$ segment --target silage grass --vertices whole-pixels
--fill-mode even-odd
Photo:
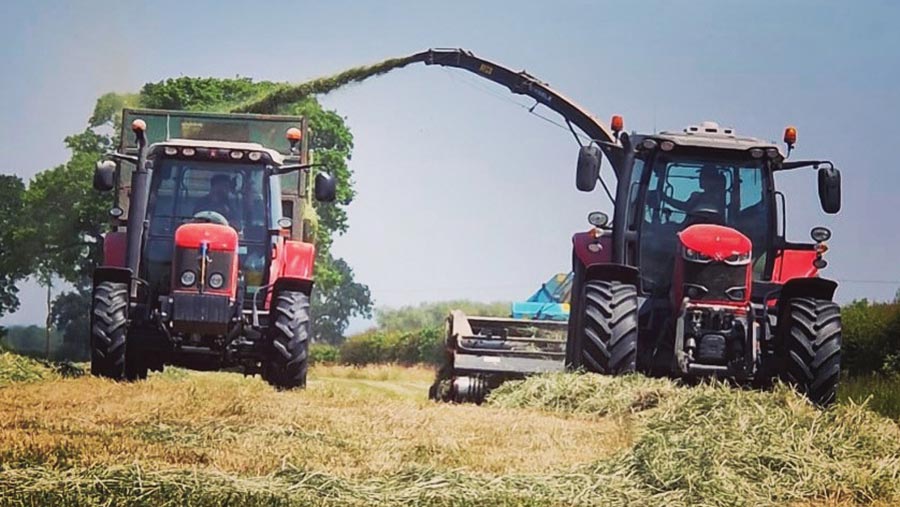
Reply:
[[[369,78],[380,75],[406,66],[416,61],[410,57],[388,59],[369,65],[354,67],[330,76],[321,77],[298,84],[282,84],[266,94],[247,103],[234,108],[231,112],[242,113],[273,114],[279,113],[283,106],[294,103],[311,96],[324,94],[349,84],[361,82]]]
[[[495,406],[529,408],[565,414],[632,417],[639,427],[633,446],[617,458],[600,464],[598,471],[631,478],[636,496],[648,499],[654,494],[671,493],[669,505],[782,505],[825,500],[856,505],[884,504],[893,505],[900,500],[900,434],[897,424],[852,401],[823,411],[814,407],[786,386],[780,385],[771,392],[741,390],[718,382],[680,388],[670,381],[636,376],[615,378],[590,375],[558,374],[532,378],[522,382],[506,384],[492,394],[489,402]]]
[[[113,505],[220,505],[225,497],[237,504],[267,504],[273,492],[286,504],[301,504],[325,494],[323,483],[334,485],[337,492],[325,498],[330,504],[395,503],[393,498],[420,499],[432,495],[431,490],[495,478],[564,470],[613,453],[629,444],[618,440],[619,428],[607,421],[577,421],[526,411],[432,404],[423,398],[432,376],[424,376],[425,370],[386,366],[372,369],[313,368],[306,392],[276,392],[259,379],[224,373],[204,373],[173,369],[136,383],[116,383],[89,377],[14,383],[0,389],[0,505],[43,505],[48,504]],[[359,388],[372,383],[390,387],[407,382],[418,385],[415,395],[395,396],[377,389]],[[476,499],[487,498],[484,493],[472,492]]]
[[[55,370],[45,363],[34,359],[8,352],[4,352],[0,351],[0,387],[19,382],[33,382],[50,379],[59,377]]]
[[[0,505],[621,505],[724,506],[779,505],[895,505],[898,501],[899,426],[858,405],[845,404],[820,412],[784,386],[772,392],[741,391],[718,383],[685,388],[668,381],[637,376],[617,378],[574,374],[552,374],[506,384],[492,394],[486,407],[433,404],[415,396],[399,397],[357,386],[428,385],[427,370],[384,366],[375,368],[315,367],[307,392],[277,393],[258,379],[232,374],[190,372],[174,369],[135,384],[118,384],[94,378],[64,379],[54,376],[0,387]]]

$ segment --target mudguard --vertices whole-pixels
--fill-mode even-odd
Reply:
[[[104,266],[117,267],[125,268],[126,261],[127,236],[125,232],[112,231],[105,235],[103,244]]]
[[[639,283],[639,272],[637,268],[623,264],[611,263],[598,263],[585,266],[584,276],[583,280],[588,281],[595,280],[614,281],[637,286]]]
[[[273,294],[277,294],[283,290],[297,291],[302,292],[308,296],[310,295],[314,284],[313,280],[300,278],[288,277],[281,277],[274,283],[272,291]]]
[[[572,238],[574,255],[585,266],[598,263],[608,263],[612,261],[612,236],[605,232],[599,239],[595,237],[592,231],[575,233]],[[598,252],[592,252],[587,246],[591,244],[597,244],[599,248]]]
[[[803,297],[831,301],[837,288],[838,284],[834,281],[822,278],[814,277],[816,278],[794,278],[786,282],[782,287],[778,296],[779,301],[785,301],[799,297]]]
[[[292,240],[286,240],[280,246],[276,246],[276,258],[272,266],[274,280],[272,290],[267,297],[266,305],[271,304],[271,294],[276,294],[283,290],[290,290],[299,291],[311,296],[313,284],[313,270],[315,259],[315,244]]]
[[[817,255],[815,251],[810,247],[809,249],[783,249],[775,258],[773,272],[773,281],[785,283],[793,279],[802,279],[816,277],[818,272],[813,263]]]
[[[313,271],[315,255],[315,245],[299,241],[288,240],[284,242],[284,247],[283,259],[284,263],[279,278],[287,278],[311,280],[313,276]]]
[[[123,267],[109,266],[94,268],[93,277],[93,286],[95,287],[99,284],[105,282],[109,282],[124,283],[130,286],[133,274],[131,270]]]

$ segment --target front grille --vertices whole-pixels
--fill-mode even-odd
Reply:
[[[183,287],[180,282],[181,274],[186,270],[193,270],[199,278],[200,265],[199,254],[199,249],[177,248],[173,265],[173,287],[180,289],[197,289],[199,285],[199,281],[191,287]],[[208,260],[206,274],[207,280],[202,281],[207,290],[209,290],[208,281],[209,276],[214,273],[219,273],[223,275],[224,279],[224,283],[221,289],[227,289],[230,285],[232,260],[234,256],[233,252],[212,251],[207,253]]]
[[[723,262],[712,261],[705,264],[684,259],[684,294],[694,301],[743,301],[746,293],[746,280],[748,265],[729,265]]]

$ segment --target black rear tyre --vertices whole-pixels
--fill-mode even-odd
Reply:
[[[91,329],[91,371],[92,375],[118,380],[125,378],[128,293],[127,284],[115,282],[101,282],[94,288],[92,298]]]
[[[272,385],[280,389],[305,388],[307,379],[310,322],[309,313],[309,297],[301,292],[284,290],[274,296],[272,317],[273,320],[270,327],[271,343],[270,357],[265,367],[264,378]]]
[[[638,314],[637,291],[635,286],[618,282],[600,281],[589,281],[584,284],[583,295],[576,308],[578,313],[570,342],[574,349],[566,355],[573,368],[583,367],[587,371],[604,374],[617,375],[635,372],[638,340]]]
[[[815,404],[824,407],[835,403],[840,374],[840,363],[842,339],[842,325],[839,305],[831,301],[806,298],[795,298],[785,302],[788,306],[783,314],[786,321],[783,325],[779,324],[781,331],[779,338],[783,363],[782,379],[791,384]]]

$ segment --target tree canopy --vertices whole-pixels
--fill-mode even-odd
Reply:
[[[22,229],[15,225],[23,219],[24,212],[25,185],[19,177],[8,175],[0,175],[0,224],[4,225],[0,230],[0,316],[16,310],[19,306],[17,283],[28,275],[32,266],[28,257],[19,246],[22,239]]]

